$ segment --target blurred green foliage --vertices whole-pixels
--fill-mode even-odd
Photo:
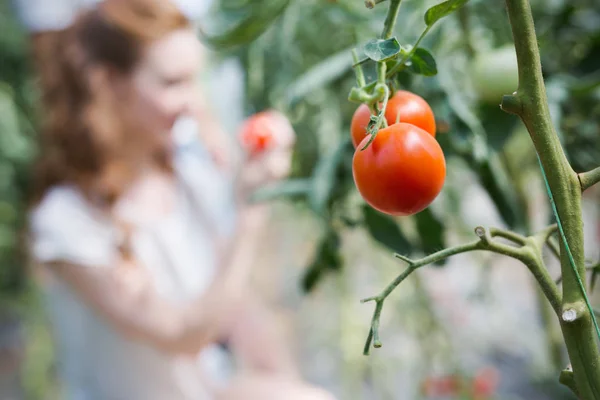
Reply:
[[[28,186],[29,166],[34,150],[35,116],[36,93],[32,85],[27,40],[11,11],[8,0],[0,0],[0,24],[2,31],[0,38],[0,301],[12,298],[22,292],[26,282],[25,276],[25,255],[22,246],[24,235],[26,200],[26,194]]]

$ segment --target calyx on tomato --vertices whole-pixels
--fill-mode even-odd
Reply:
[[[435,137],[436,133],[436,124],[435,117],[431,108],[427,102],[421,97],[411,92],[399,90],[389,99],[386,107],[385,116],[388,126],[400,122],[412,124],[426,131],[431,135]],[[371,113],[367,105],[361,104],[354,113],[351,123],[351,130],[352,140],[355,148],[367,134],[367,127],[370,121]]]

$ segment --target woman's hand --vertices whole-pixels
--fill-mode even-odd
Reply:
[[[273,110],[269,110],[254,115],[245,122],[240,133],[240,139],[242,147],[245,152],[245,158],[241,166],[240,181],[240,189],[244,196],[267,184],[278,181],[286,177],[290,173],[293,147],[295,143],[295,134],[291,125],[285,115]]]
[[[291,161],[292,153],[291,149],[277,149],[266,152],[254,157],[248,158],[242,167],[240,178],[240,189],[244,197],[250,194],[261,187],[268,184],[276,182],[288,176],[291,169]]]

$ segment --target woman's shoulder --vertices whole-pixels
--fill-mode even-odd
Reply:
[[[73,185],[64,184],[51,187],[36,206],[32,208],[29,214],[29,222],[32,230],[58,232],[64,234],[77,234],[77,232],[88,232],[96,234],[107,235],[111,234],[114,229],[114,225],[112,220],[107,212],[93,205],[84,194],[82,190]]]
[[[117,238],[115,230],[109,219],[91,205],[86,199],[82,192],[75,187],[66,185],[61,185],[49,189],[40,202],[29,213],[29,227],[31,244],[34,257],[42,262],[57,261],[68,261],[83,265],[98,265],[110,262]]]
[[[30,215],[32,219],[55,218],[60,218],[68,216],[87,214],[91,215],[95,213],[93,208],[85,198],[81,190],[74,186],[64,184],[51,187],[44,195],[35,207],[33,207]]]

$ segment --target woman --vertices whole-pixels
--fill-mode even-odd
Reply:
[[[241,179],[236,179],[230,163],[216,163],[211,143],[185,134],[191,131],[178,124],[197,113],[195,77],[200,63],[199,44],[184,14],[169,0],[106,0],[81,14],[72,25],[40,42],[41,82],[45,115],[40,154],[35,174],[35,205],[31,213],[31,250],[44,275],[47,301],[58,344],[59,365],[67,399],[115,400],[240,399],[330,399],[329,395],[301,383],[278,335],[270,328],[268,315],[247,289],[250,260],[266,216],[263,206],[247,206],[243,199],[254,187],[284,177],[289,165],[289,145],[243,164]],[[227,341],[246,370],[229,379],[219,341]]]

